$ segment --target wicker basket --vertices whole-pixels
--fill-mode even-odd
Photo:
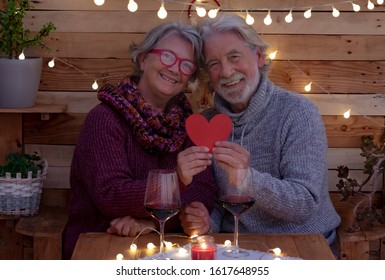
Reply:
[[[16,216],[30,216],[38,214],[43,183],[46,178],[48,166],[47,161],[44,161],[43,166],[43,172],[39,171],[36,178],[32,178],[32,172],[28,173],[28,178],[20,178],[21,176],[14,178],[10,178],[10,173],[5,177],[0,177],[0,214]]]

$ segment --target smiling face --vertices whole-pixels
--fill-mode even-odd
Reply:
[[[247,106],[250,99],[257,87],[260,79],[260,73],[259,69],[263,66],[265,62],[258,48],[252,50],[240,36],[233,32],[229,32],[215,33],[211,34],[204,42],[204,49],[206,60],[206,64],[210,79],[211,84],[215,91],[219,95],[231,104],[231,109],[235,112],[243,111]]]
[[[145,100],[159,110],[163,112],[169,100],[176,95],[184,91],[191,76],[189,76],[182,74],[179,67],[180,61],[171,66],[167,66],[161,63],[159,54],[155,53],[148,53],[140,56],[139,61],[142,73],[138,86],[139,87],[139,91]],[[194,60],[193,48],[190,42],[176,35],[171,33],[160,40],[154,47],[154,49],[163,49],[170,50],[176,54],[178,58],[185,59]]]

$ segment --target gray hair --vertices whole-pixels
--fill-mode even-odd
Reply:
[[[260,39],[255,29],[251,26],[247,24],[243,18],[235,14],[220,14],[216,18],[203,20],[198,23],[198,29],[201,35],[204,42],[211,34],[215,33],[228,32],[228,31],[233,32],[239,35],[245,42],[248,47],[253,50],[257,47],[261,52],[262,58],[266,58],[266,53],[268,46],[265,42]],[[265,64],[260,70],[263,73],[267,73],[269,65]]]
[[[200,59],[202,54],[202,49],[203,43],[201,37],[198,32],[196,28],[191,25],[178,22],[166,22],[157,26],[148,32],[142,42],[138,44],[133,43],[130,47],[131,53],[131,57],[132,61],[135,65],[135,74],[139,76],[141,72],[139,62],[139,57],[141,54],[145,54],[149,53],[160,40],[166,36],[170,34],[174,34],[185,40],[191,42],[194,54],[194,63],[199,67],[200,63]],[[193,81],[196,77],[197,73],[196,72],[191,76]]]

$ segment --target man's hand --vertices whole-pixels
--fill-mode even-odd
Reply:
[[[214,158],[219,167],[223,169],[228,175],[228,182],[236,186],[240,186],[242,184],[243,180],[247,174],[245,173],[249,167],[249,163],[250,153],[244,148],[238,144],[230,142],[224,141],[217,141],[213,150]]]
[[[181,222],[183,228],[185,233],[191,236],[194,235],[201,235],[205,234],[210,230],[211,226],[209,213],[203,203],[199,202],[192,202],[183,209],[180,216]]]

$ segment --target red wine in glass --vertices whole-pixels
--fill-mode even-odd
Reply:
[[[223,252],[223,255],[232,258],[240,258],[248,256],[250,254],[245,250],[240,249],[238,245],[238,224],[240,215],[242,214],[253,206],[255,202],[254,188],[252,172],[251,168],[242,169],[232,168],[228,168],[223,170],[222,176],[218,178],[219,183],[220,193],[219,202],[223,208],[230,212],[234,217],[234,244],[232,248]]]
[[[181,203],[178,180],[177,174],[175,170],[163,169],[157,169],[155,170],[150,170],[147,180],[147,182],[144,205],[145,210],[147,210],[150,215],[159,221],[160,235],[160,255],[159,259],[165,259],[164,248],[164,226],[166,221],[177,214],[177,213],[181,207]]]
[[[219,199],[220,202],[222,206],[223,207],[227,210],[234,215],[239,215],[241,214],[251,207],[252,207],[255,202],[254,198],[250,196],[246,196],[238,195],[240,196],[234,195],[230,195],[228,196],[224,196]]]
[[[180,205],[176,203],[165,204],[155,203],[149,203],[151,204],[146,204],[145,207],[146,211],[150,213],[151,216],[160,221],[166,221],[170,218],[177,214],[177,213],[180,209]]]

